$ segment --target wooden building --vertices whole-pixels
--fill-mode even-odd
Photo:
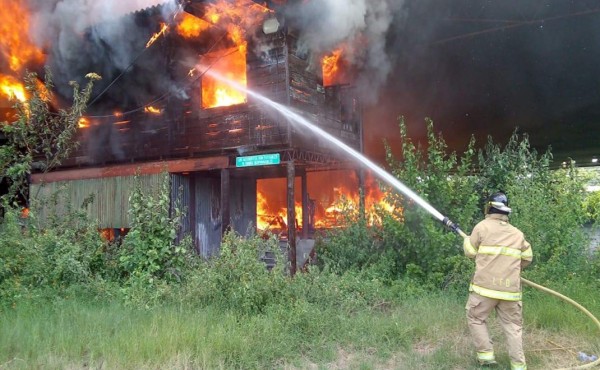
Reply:
[[[157,72],[190,79],[185,98],[168,96],[143,109],[91,118],[92,124],[84,124],[79,133],[80,147],[60,168],[50,173],[32,175],[32,194],[49,194],[62,187],[75,205],[90,193],[96,194],[94,203],[88,206],[88,215],[98,220],[100,228],[126,229],[130,226],[127,214],[128,198],[134,175],[140,173],[145,188],[154,188],[161,173],[169,172],[174,199],[181,190],[182,203],[188,209],[181,232],[192,234],[199,253],[208,257],[218,250],[222,234],[230,227],[244,235],[256,222],[256,183],[258,179],[278,177],[287,179],[288,225],[296,225],[294,192],[302,192],[303,228],[301,235],[296,235],[296,227],[289,227],[287,237],[292,265],[296,265],[296,240],[310,238],[306,175],[312,171],[350,166],[330,143],[289,122],[284,116],[247,95],[241,103],[226,106],[206,107],[203,85],[208,84],[208,74],[201,71],[190,78],[177,60],[178,50],[184,44],[188,49],[191,42],[169,32],[153,46],[153,55],[162,57],[164,70]],[[282,26],[270,12],[263,21],[269,22],[268,35],[261,26],[248,37],[245,59],[245,73],[247,88],[296,111],[313,123],[358,151],[362,151],[362,125],[360,104],[350,86],[323,86],[323,77],[310,64],[309,54],[297,47],[297,39],[293,31]],[[204,46],[201,41],[195,41],[202,64],[211,68],[229,56],[229,45],[215,48],[209,41]],[[184,12],[199,18],[203,17],[203,1],[194,1],[187,4]],[[159,13],[159,6],[134,13],[134,17],[152,17]],[[270,164],[261,165],[257,155],[265,155]],[[295,189],[295,177],[301,178],[301,189]],[[259,43],[261,52],[257,53]]]

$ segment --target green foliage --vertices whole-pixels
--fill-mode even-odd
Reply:
[[[516,130],[511,136],[507,143],[504,147],[494,142],[492,138],[488,136],[488,141],[484,149],[479,152],[479,187],[484,198],[496,191],[501,190],[508,191],[508,189],[525,185],[528,180],[547,181],[550,174],[549,167],[552,159],[552,155],[549,149],[543,155],[538,155],[537,151],[531,148],[527,134],[519,135]]]
[[[9,192],[2,197],[3,203],[11,204],[18,199],[27,199],[27,178],[34,168],[39,171],[45,173],[55,167],[71,154],[77,146],[76,136],[79,120],[85,109],[91,94],[94,81],[100,79],[98,75],[91,73],[86,76],[90,80],[82,90],[76,82],[70,82],[73,89],[73,102],[71,108],[55,110],[52,106],[52,90],[54,86],[50,71],[46,70],[43,86],[35,73],[28,73],[25,77],[25,86],[29,96],[26,102],[17,101],[15,105],[17,113],[15,122],[6,122],[0,123],[0,129],[8,141],[0,147],[0,181],[5,182],[9,185]]]
[[[45,291],[60,295],[73,286],[91,286],[96,279],[102,279],[102,269],[98,262],[102,258],[101,253],[104,243],[97,231],[81,214],[75,214],[49,230],[36,227],[35,214],[30,214],[28,218],[22,218],[19,212],[9,208],[0,226],[0,300],[3,304],[12,303],[21,297],[34,296],[41,294]]]
[[[505,190],[509,196],[510,205],[513,210],[510,217],[513,224],[521,229],[534,249],[534,263],[552,275],[560,276],[580,265],[586,243],[582,227],[584,220],[583,204],[584,198],[584,179],[578,169],[571,163],[558,170],[550,170],[552,154],[548,151],[541,155],[531,149],[527,135],[520,136],[515,131],[504,148],[489,140],[485,150],[479,156],[482,194],[487,195],[499,189]]]
[[[190,299],[207,304],[213,304],[220,308],[231,309],[248,314],[262,312],[266,306],[280,301],[287,288],[287,267],[277,239],[273,236],[266,239],[255,236],[245,238],[234,232],[230,231],[224,235],[219,256],[214,257],[199,266],[187,287],[188,291],[187,295]],[[273,255],[278,263],[269,271],[264,262],[259,258],[268,254]]]
[[[376,227],[369,226],[356,215],[357,222],[350,223],[348,228],[332,232],[325,240],[319,254],[326,268],[338,273],[349,267],[368,270],[371,275],[388,282],[394,281],[402,276],[440,288],[464,279],[464,271],[470,271],[468,263],[461,258],[460,241],[446,231],[411,199],[384,185],[388,195],[387,201],[401,211],[391,214],[381,211],[381,224]],[[427,121],[428,142],[426,150],[410,141],[404,119],[399,122],[402,143],[401,152],[402,162],[394,158],[390,147],[386,145],[387,158],[392,173],[411,189],[437,208],[446,211],[448,216],[459,223],[470,223],[476,212],[478,198],[473,191],[475,178],[469,174],[474,156],[474,141],[471,140],[465,153],[459,158],[456,153],[446,154],[446,144],[440,134],[436,136],[431,120]]]
[[[159,188],[156,194],[144,194],[138,177],[137,177],[129,200],[131,229],[125,238],[119,252],[119,265],[130,284],[144,286],[151,288],[159,281],[180,281],[188,265],[193,262],[195,256],[191,252],[191,244],[188,238],[180,243],[176,243],[177,233],[182,215],[180,207],[174,207],[170,216],[170,188],[169,175],[164,173]]]
[[[413,143],[408,135],[405,121],[401,118],[399,124],[402,143],[401,152],[402,161],[393,160],[390,146],[386,147],[388,161],[393,175],[400,179],[427,202],[461,225],[469,223],[476,214],[475,207],[478,199],[474,193],[475,178],[469,174],[473,166],[474,152],[474,139],[470,141],[466,150],[460,157],[455,152],[448,154],[446,150],[447,146],[441,134],[435,134],[432,120],[427,120],[427,147],[423,148]],[[447,277],[454,277],[456,271],[464,270],[466,263],[456,257],[462,253],[460,240],[442,228],[432,216],[424,211],[412,200],[395,192],[390,192],[390,198],[403,209],[403,220],[387,219],[383,233],[384,248],[396,251],[396,264],[399,268],[398,273],[441,287],[450,283]]]
[[[459,224],[467,233],[482,218],[484,201],[493,192],[503,190],[508,193],[512,209],[511,222],[524,232],[534,251],[534,262],[544,274],[559,278],[582,265],[587,243],[581,226],[587,219],[582,206],[585,196],[583,190],[584,178],[573,165],[557,170],[550,170],[552,156],[550,151],[540,155],[530,147],[528,137],[514,132],[505,147],[495,143],[490,139],[483,149],[476,155],[474,139],[470,141],[466,149],[460,156],[455,153],[447,154],[447,146],[441,134],[436,134],[431,121],[427,120],[427,145],[415,144],[409,137],[404,119],[400,119],[401,151],[399,160],[395,158],[390,147],[386,144],[386,154],[391,173],[443,214]],[[403,212],[393,215],[386,213],[380,215],[381,225],[368,225],[356,214],[346,228],[332,232],[319,244],[320,256],[324,268],[339,274],[353,270],[369,271],[370,275],[389,282],[402,277],[428,288],[463,287],[472,271],[472,264],[462,256],[461,240],[443,228],[434,217],[422,209],[411,199],[393,189],[386,188],[389,192],[388,201]]]
[[[593,224],[600,224],[600,191],[595,191],[588,194],[585,199],[583,207],[585,212],[586,222]]]
[[[346,271],[358,269],[359,270],[371,264],[371,260],[381,253],[381,244],[378,240],[377,229],[367,228],[367,220],[359,214],[358,210],[348,206],[348,203],[342,200],[337,204],[341,211],[341,217],[338,221],[340,224],[345,225],[344,232],[336,233],[331,233],[333,237],[319,238],[317,240],[316,247],[318,250],[320,265],[325,265],[333,272],[340,274]]]

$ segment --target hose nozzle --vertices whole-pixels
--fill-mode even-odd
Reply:
[[[459,228],[458,224],[455,223],[451,221],[448,217],[444,217],[444,218],[441,222],[452,231],[464,237],[466,234]]]

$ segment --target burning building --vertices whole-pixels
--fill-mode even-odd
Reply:
[[[296,241],[309,239],[317,227],[332,227],[327,215],[334,200],[330,195],[325,205],[319,203],[319,193],[343,192],[356,200],[365,182],[362,172],[337,153],[330,143],[297,127],[283,114],[267,107],[246,91],[251,90],[300,114],[319,127],[353,148],[362,151],[361,104],[354,89],[343,81],[339,65],[343,47],[317,56],[299,42],[299,33],[278,10],[281,2],[259,3],[248,0],[193,1],[162,3],[79,28],[68,41],[78,50],[76,55],[53,50],[46,53],[35,47],[24,55],[5,55],[8,61],[2,68],[20,72],[24,66],[12,60],[26,61],[30,65],[40,65],[46,55],[53,70],[69,69],[69,74],[101,73],[104,79],[90,105],[87,116],[80,120],[78,138],[81,145],[59,168],[49,173],[33,173],[31,179],[32,193],[42,197],[63,188],[73,204],[79,204],[90,194],[95,194],[95,201],[87,206],[88,215],[98,220],[100,229],[121,231],[129,228],[128,199],[135,174],[139,175],[143,188],[152,191],[165,171],[170,175],[173,203],[179,197],[187,210],[180,232],[192,234],[198,252],[208,257],[217,251],[223,233],[230,228],[244,234],[253,228],[278,230],[290,246],[292,266],[296,266]],[[5,97],[24,99],[24,93],[10,75],[0,75],[0,84]],[[338,185],[321,183],[324,171],[342,171],[345,180]],[[106,32],[116,33],[126,48],[107,41]],[[133,38],[124,23],[145,37]],[[24,47],[11,45],[2,49],[26,51]],[[67,99],[68,92],[60,91],[60,72],[56,88]],[[20,9],[16,0],[2,0]]]

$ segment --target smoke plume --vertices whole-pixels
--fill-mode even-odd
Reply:
[[[167,89],[175,83],[165,74],[152,74],[165,61],[160,58],[139,57],[143,53],[152,53],[152,50],[144,50],[148,38],[160,28],[156,20],[142,19],[125,15],[131,12],[162,4],[163,19],[178,10],[174,0],[141,0],[129,1],[107,0],[102,1],[90,0],[29,0],[31,9],[33,9],[32,36],[38,44],[45,47],[48,53],[47,64],[53,72],[58,91],[63,96],[69,98],[71,93],[68,82],[72,80],[82,82],[82,76],[90,72],[98,73],[104,78],[95,88],[101,92],[118,75],[134,67],[137,73],[125,73],[121,83],[126,89],[111,88],[103,102],[118,101],[120,106],[142,103],[142,100],[151,98],[161,89]],[[135,97],[139,102],[130,100]],[[153,78],[146,78],[151,73]]]
[[[319,58],[337,48],[343,47],[343,60],[352,72],[356,86],[360,89],[364,98],[375,99],[378,91],[392,70],[392,60],[386,49],[386,37],[394,19],[398,19],[402,9],[403,1],[385,0],[325,0],[317,1],[300,2],[287,6],[285,12],[287,21],[292,28],[299,30],[299,49],[312,54]]]

